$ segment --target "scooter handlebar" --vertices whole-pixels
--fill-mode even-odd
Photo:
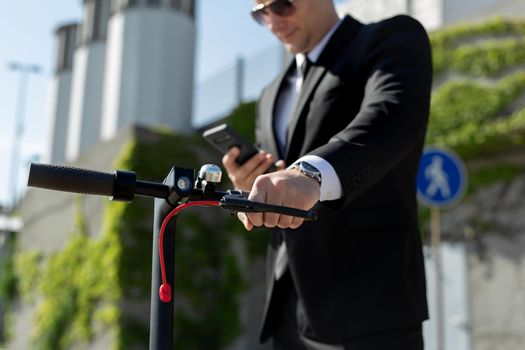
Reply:
[[[87,194],[110,196],[113,194],[115,183],[115,174],[61,165],[41,164],[31,163],[30,168],[28,182],[28,186],[60,191]]]
[[[136,180],[134,172],[118,170],[113,173],[109,173],[61,165],[41,164],[31,163],[30,168],[28,186],[60,191],[96,195],[111,196],[113,200],[122,200],[131,201],[136,194],[160,198],[168,198],[171,189],[167,185]],[[214,192],[213,197],[220,198],[219,205],[224,209],[237,212],[271,212],[304,218],[306,220],[317,220],[317,213],[311,210],[307,211],[294,208],[273,205],[251,201],[246,198],[247,194],[239,191],[229,191],[225,192]]]

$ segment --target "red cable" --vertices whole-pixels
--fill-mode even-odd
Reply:
[[[164,232],[167,225],[173,216],[177,215],[182,209],[193,206],[219,206],[219,201],[196,201],[182,204],[173,209],[165,218],[162,223],[160,230],[159,239],[159,252],[160,264],[162,280],[162,284],[159,289],[159,296],[160,300],[166,303],[171,301],[171,286],[167,283],[166,278],[165,266],[163,248],[163,242]]]

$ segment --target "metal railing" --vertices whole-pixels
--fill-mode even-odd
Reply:
[[[284,68],[291,57],[279,44],[263,49],[248,57],[239,57],[235,62],[219,71],[209,78],[197,84],[194,96],[193,120],[196,126],[207,124],[225,116],[241,103],[257,99],[262,89],[270,83]]]

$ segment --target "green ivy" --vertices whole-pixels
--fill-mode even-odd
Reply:
[[[8,303],[14,299],[17,295],[18,283],[15,272],[14,263],[14,257],[16,245],[16,236],[13,234],[6,234],[7,254],[2,258],[2,262],[0,266],[0,302],[4,303]]]
[[[475,192],[480,189],[487,187],[489,185],[499,181],[503,181],[507,182],[513,179],[517,176],[525,173],[525,165],[507,164],[497,164],[497,165],[486,167],[475,171],[471,171],[468,184],[467,195],[471,194]]]
[[[455,135],[468,132],[464,130],[476,130],[483,126],[489,129],[493,129],[492,125],[498,125],[498,129],[502,129],[500,114],[508,105],[516,100],[521,95],[525,93],[525,72],[517,72],[493,86],[483,86],[471,81],[451,81],[445,84],[435,91],[432,97],[427,143],[446,145],[455,148],[457,142],[451,142],[451,138],[456,137]],[[519,114],[503,119],[504,120],[518,119],[513,125],[519,124]],[[474,140],[467,141],[477,147],[481,142]]]
[[[16,247],[16,236],[11,233],[5,233],[6,254],[2,257],[0,265],[0,305],[2,308],[0,315],[1,319],[0,321],[5,327],[9,327],[9,320],[11,316],[11,305],[17,296],[18,294],[18,281],[15,269],[14,259]],[[2,333],[0,331],[0,344],[4,343],[10,338],[11,334],[9,329],[4,328]]]
[[[511,65],[523,63],[523,37],[525,33],[525,21],[498,18],[488,22],[476,24],[467,24],[454,26],[447,29],[436,31],[430,35],[433,54],[433,63],[435,76],[446,70],[460,72],[475,75],[492,75],[500,73]],[[471,44],[467,41],[474,39],[484,39]]]
[[[520,111],[513,113],[510,117],[481,124],[471,123],[463,126],[457,130],[438,138],[434,144],[438,145],[447,146],[453,149],[466,159],[478,158],[484,155],[506,151],[513,148],[525,146],[525,108]]]
[[[239,294],[244,288],[244,283],[236,260],[228,246],[231,233],[227,230],[217,229],[217,222],[206,223],[194,214],[183,215],[180,221],[183,232],[177,233],[175,267],[176,265],[176,295],[189,304],[178,309],[175,314],[175,327],[176,333],[175,348],[186,349],[218,349],[223,348],[234,340],[241,333],[239,313]],[[184,232],[184,226],[191,228],[196,234],[189,235]],[[208,209],[217,211],[220,209]]]
[[[433,92],[429,125],[427,136],[427,144],[449,147],[465,158],[477,157],[488,153],[502,151],[515,147],[524,145],[525,123],[523,110],[509,111],[509,107],[521,96],[525,95],[525,73],[518,68],[525,65],[525,22],[499,19],[475,25],[462,25],[433,33],[431,37],[436,72],[446,69],[466,73],[477,80],[453,80],[446,82]],[[492,75],[514,70],[518,70],[495,84],[481,83],[482,79]]]
[[[523,20],[504,18],[499,17],[489,21],[474,24],[470,23],[463,23],[433,32],[430,36],[432,47],[452,47],[459,44],[464,40],[474,37],[481,37],[485,38],[490,37],[502,37],[510,35],[525,35],[525,23]]]
[[[255,114],[256,102],[249,102],[239,105],[227,118],[227,123],[233,128],[237,131],[248,141],[255,144],[255,136],[254,132],[255,128]]]
[[[509,67],[525,64],[525,41],[523,38],[519,39],[511,39],[486,41],[482,43],[466,45],[461,46],[451,52],[450,57],[445,58],[449,63],[448,68],[452,70],[469,74],[474,76],[478,75],[493,76],[502,72]]]
[[[76,229],[62,250],[52,254],[45,260],[41,259],[41,253],[31,252],[20,254],[17,263],[20,279],[20,291],[24,300],[34,300],[36,294],[40,299],[35,312],[35,328],[32,337],[32,344],[34,349],[66,349],[76,344],[90,342],[94,336],[94,324],[99,322],[108,332],[118,317],[118,309],[116,304],[119,299],[120,294],[116,281],[116,261],[118,245],[112,244],[112,237],[105,236],[97,240],[88,237],[86,223],[82,214],[82,196],[77,199]]]
[[[33,303],[35,296],[35,286],[38,285],[40,278],[39,264],[43,258],[43,253],[36,251],[22,251],[24,252],[19,252],[15,255],[14,264],[17,278],[18,292],[24,302]]]

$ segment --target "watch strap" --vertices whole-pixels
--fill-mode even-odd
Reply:
[[[297,169],[302,175],[306,176],[315,180],[316,180],[320,185],[322,180],[320,171],[319,170],[309,163],[302,161],[301,161],[294,164],[289,168],[292,169]]]

